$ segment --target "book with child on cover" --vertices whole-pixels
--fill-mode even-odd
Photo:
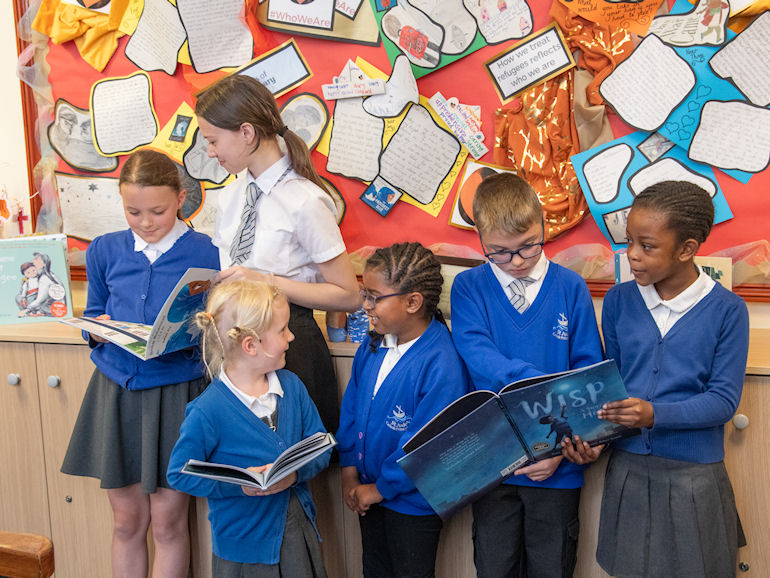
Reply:
[[[200,336],[200,331],[193,322],[194,315],[205,308],[207,290],[218,271],[213,269],[199,268],[190,268],[185,272],[169,295],[152,325],[117,320],[82,317],[59,320],[62,322],[103,338],[142,359],[146,360],[193,346],[197,344]]]
[[[13,324],[55,320],[72,316],[72,301],[71,297],[66,236],[62,234],[52,234],[0,239],[0,324]]]
[[[608,360],[584,368],[517,381],[506,386],[497,394],[491,391],[479,390],[469,393],[450,404],[413,436],[403,447],[406,454],[398,463],[428,502],[443,519],[447,519],[462,506],[476,499],[503,481],[517,469],[540,460],[561,455],[561,439],[577,435],[593,446],[635,434],[640,431],[599,419],[595,414],[604,403],[628,397],[614,360]]]
[[[336,440],[331,433],[318,432],[291,446],[278,456],[271,466],[263,472],[257,472],[233,465],[219,464],[191,459],[186,462],[182,469],[182,473],[210,479],[223,482],[265,490],[299,469],[336,445]]]

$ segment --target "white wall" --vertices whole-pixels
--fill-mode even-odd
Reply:
[[[4,87],[0,92],[0,136],[0,185],[5,186],[9,199],[14,198],[22,202],[25,214],[29,215],[29,199],[22,111],[21,105],[20,84],[16,76],[16,40],[12,1],[0,1],[0,80],[0,86]],[[18,233],[17,223],[7,225],[8,231]],[[26,232],[31,232],[30,221],[26,221]]]

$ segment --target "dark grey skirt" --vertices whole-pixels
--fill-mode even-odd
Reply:
[[[186,404],[196,398],[207,387],[208,379],[203,377],[190,381],[143,390],[129,391],[105,376],[99,369],[95,369],[82,402],[61,470],[65,474],[93,477],[101,480],[101,489],[116,489],[139,483],[145,493],[155,493],[158,487],[170,488],[166,478],[166,472],[171,452],[178,438]]]
[[[734,577],[736,572],[737,548],[745,543],[736,509],[732,487],[723,462],[700,464],[646,455],[639,455],[616,450],[610,457],[607,467],[602,503],[596,562],[610,575],[624,577],[711,577],[715,578]]]
[[[287,518],[280,553],[280,560],[278,564],[240,563],[223,559],[212,553],[212,575],[217,578],[326,578],[318,536],[315,529],[305,513],[293,490],[287,512]]]

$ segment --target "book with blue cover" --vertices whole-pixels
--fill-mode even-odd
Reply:
[[[10,324],[49,321],[72,317],[72,305],[66,236],[62,234],[36,235],[0,240],[0,324]]]
[[[462,506],[473,501],[503,481],[517,469],[540,460],[561,455],[561,439],[577,435],[594,447],[641,431],[599,419],[596,414],[604,403],[629,397],[613,359],[607,360],[584,368],[517,381],[504,387],[499,393],[483,390],[471,392],[449,405],[410,439],[403,447],[406,454],[398,463],[432,507],[443,519],[447,519]]]

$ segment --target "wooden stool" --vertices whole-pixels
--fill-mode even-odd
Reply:
[[[0,532],[0,576],[6,576],[10,578],[49,578],[54,572],[54,557],[53,544],[49,538],[33,534],[8,532]]]

